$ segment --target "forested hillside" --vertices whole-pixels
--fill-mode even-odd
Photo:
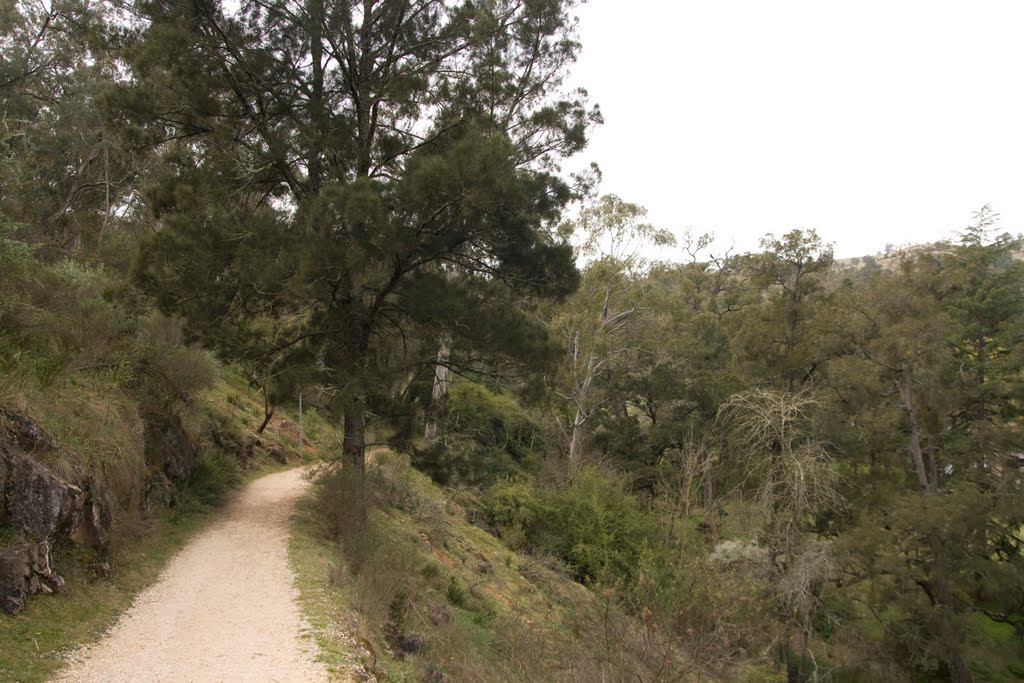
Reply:
[[[571,680],[1010,681],[1024,678],[1024,273],[1020,237],[1004,233],[992,208],[982,206],[953,241],[841,262],[813,229],[766,236],[755,253],[718,253],[710,235],[678,235],[649,223],[643,208],[597,190],[600,173],[569,174],[562,164],[582,152],[601,111],[564,81],[579,51],[571,0],[295,2],[176,0],[86,3],[9,0],[0,14],[0,554],[56,544],[86,580],[111,573],[111,555],[153,535],[157,521],[211,507],[238,482],[249,464],[323,456],[318,482],[297,525],[293,554],[302,581],[326,588],[304,592],[322,634],[349,629],[363,675],[401,680]],[[62,500],[48,522],[27,522],[22,482],[32,480]],[[63,590],[63,579],[37,565],[6,610],[20,611],[28,594]],[[301,451],[292,423],[281,418],[303,396],[315,445]]]

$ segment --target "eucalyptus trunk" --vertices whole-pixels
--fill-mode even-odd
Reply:
[[[935,483],[930,480],[926,466],[922,444],[922,432],[913,394],[913,369],[907,369],[900,372],[897,378],[897,382],[903,408],[907,418],[910,431],[909,451],[913,463],[919,486],[923,494],[927,496],[936,492]]]
[[[435,443],[439,437],[439,423],[445,412],[447,403],[450,348],[451,342],[450,335],[442,335],[440,343],[435,367],[430,407],[428,407],[424,434],[425,440],[429,443]]]

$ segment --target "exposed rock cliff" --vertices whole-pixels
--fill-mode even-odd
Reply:
[[[0,409],[0,524],[23,542],[0,549],[0,609],[14,613],[23,608],[26,596],[36,593],[60,591],[63,587],[63,580],[52,565],[51,543],[65,541],[94,549],[100,561],[100,569],[104,568],[114,514],[108,495],[90,478],[70,483],[42,464],[59,446],[36,422],[22,413],[8,409]],[[171,426],[163,429],[164,438],[153,457],[161,462],[160,472],[168,471],[180,476],[186,475],[194,462],[195,450],[180,427],[180,422],[168,420]]]
[[[47,541],[15,545],[0,549],[0,608],[11,615],[23,610],[28,594],[63,592],[65,585],[64,579],[51,567],[50,545]]]
[[[60,536],[69,536],[81,524],[85,495],[79,487],[60,479],[11,442],[5,440],[0,435],[0,523],[35,541],[42,541]]]

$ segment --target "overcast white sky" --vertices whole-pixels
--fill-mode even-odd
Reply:
[[[796,228],[816,228],[841,257],[875,253],[886,245],[935,241],[966,225],[974,211],[989,202],[1002,217],[1000,229],[1016,233],[1024,227],[1024,0],[855,0],[591,0],[578,11],[583,52],[572,77],[603,110],[606,124],[594,131],[585,158],[599,163],[605,176],[600,189],[647,207],[653,223],[677,231],[713,232],[742,251],[756,249],[759,237]]]

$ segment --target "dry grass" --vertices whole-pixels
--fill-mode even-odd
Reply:
[[[113,499],[129,504],[139,504],[146,477],[143,424],[136,403],[118,386],[92,377],[82,376],[47,389],[26,389],[9,396],[6,405],[33,417],[54,439],[58,447],[50,452],[36,454],[50,470],[67,481],[79,483],[89,480],[99,481]]]

